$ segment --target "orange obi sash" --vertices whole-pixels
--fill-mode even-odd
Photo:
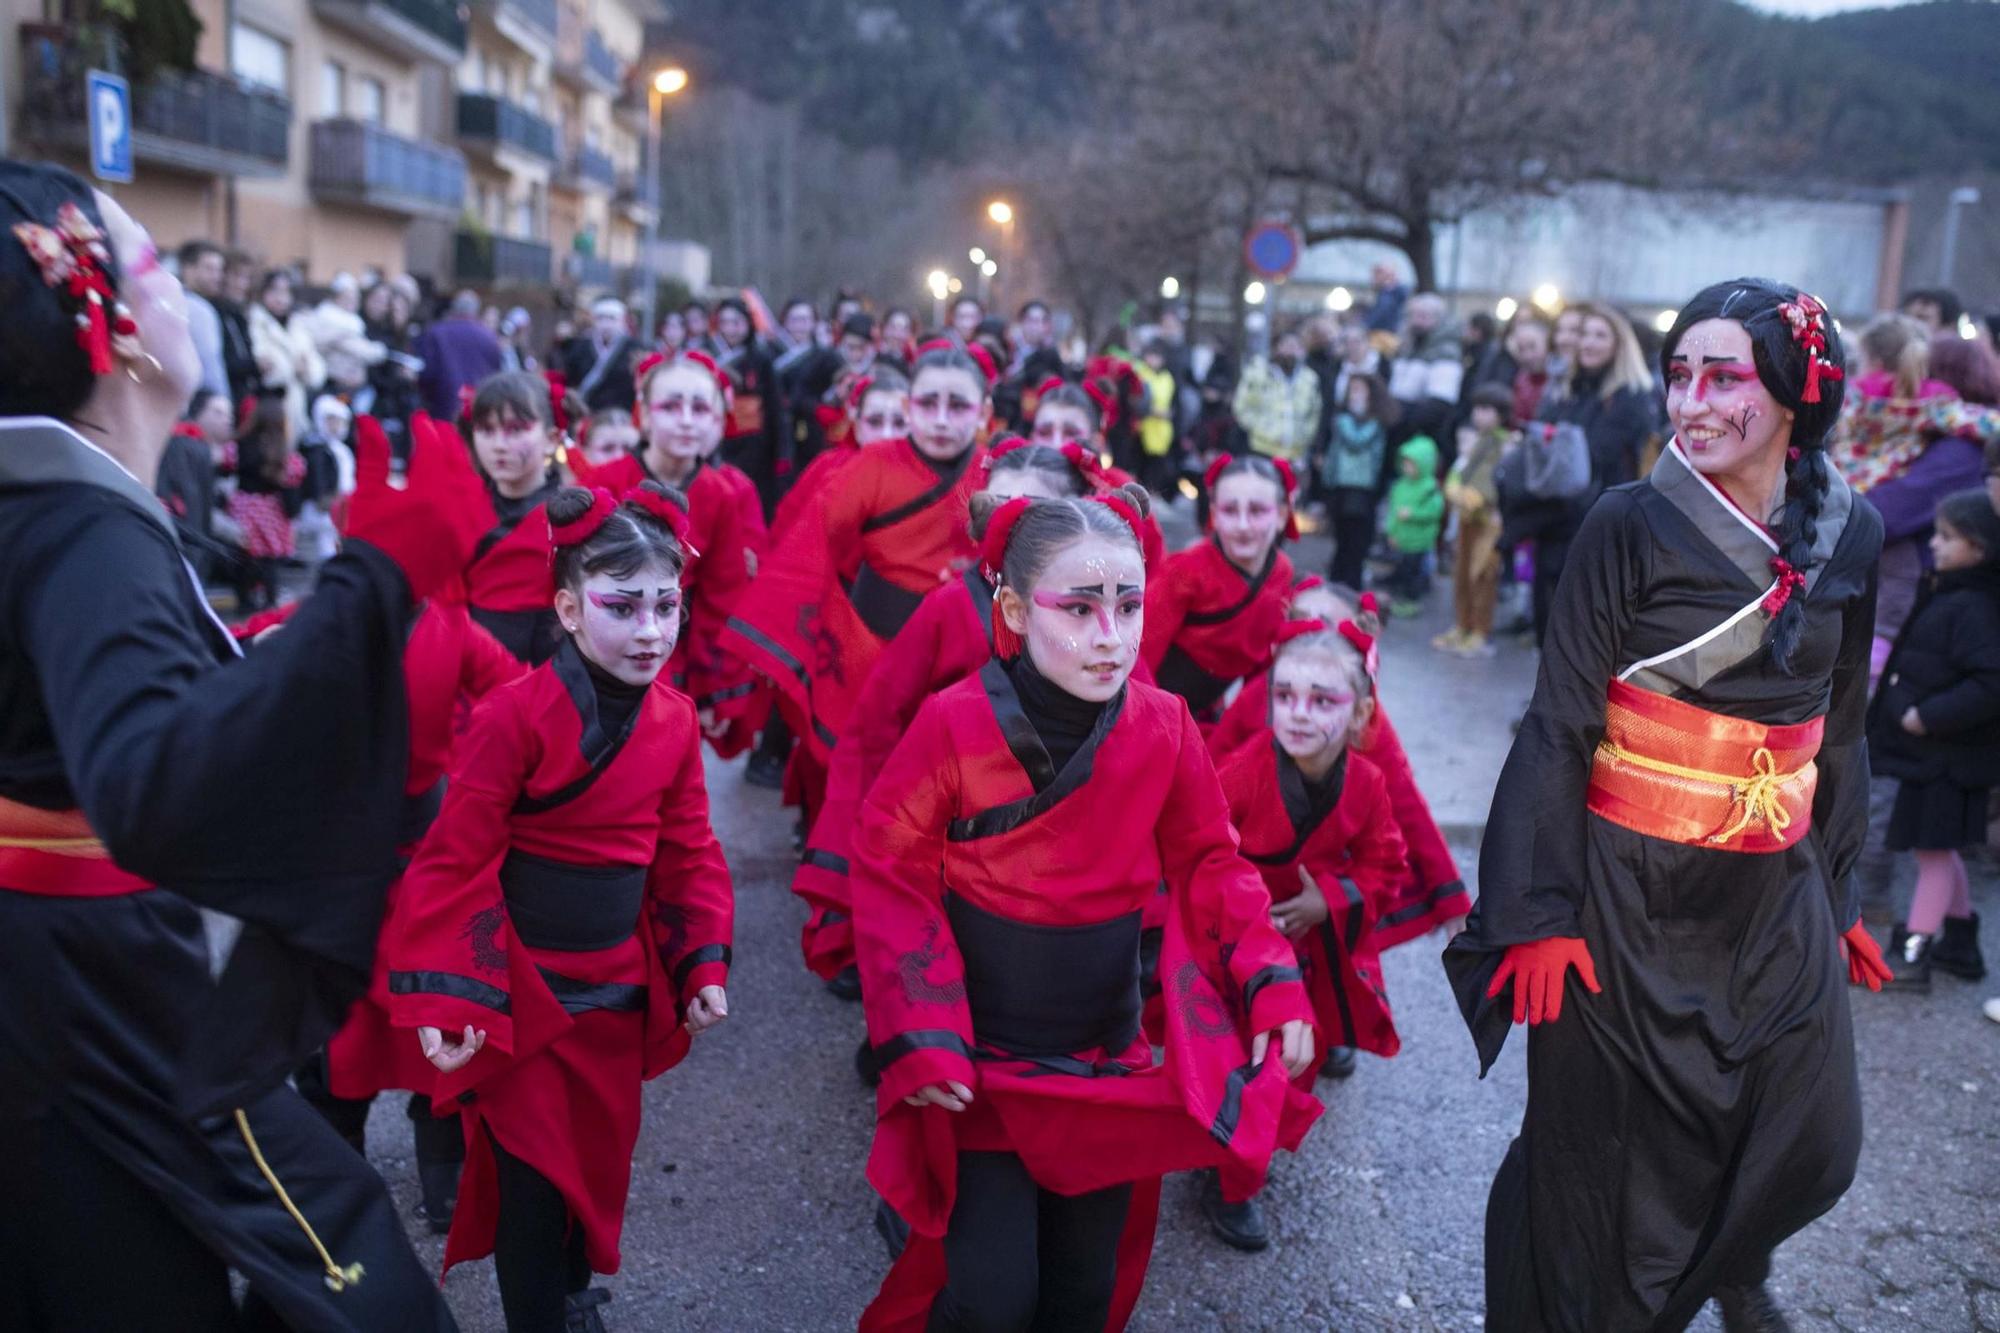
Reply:
[[[1615,680],[1609,686],[1604,737],[1595,753],[1586,807],[1607,820],[1647,836],[1678,843],[1752,853],[1780,852],[1801,840],[1809,830],[1818,774],[1813,760],[1821,743],[1824,718],[1788,726],[1771,726],[1718,714]]]
[[[117,867],[79,810],[48,811],[0,798],[0,889],[56,897],[112,897],[151,890],[152,884]]]

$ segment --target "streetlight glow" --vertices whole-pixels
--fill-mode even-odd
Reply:
[[[1503,322],[1511,320],[1519,310],[1518,302],[1510,296],[1504,296],[1496,303],[1494,312],[1497,319]]]
[[[976,265],[984,264],[988,258],[982,247],[974,246],[969,250],[968,255],[970,262]]]
[[[1978,331],[1976,323],[1970,315],[1962,313],[1957,321],[1956,330],[1961,339],[1970,341],[1978,339]]]
[[[963,284],[961,280],[954,276],[948,280],[947,288],[948,292],[955,294],[963,291]]]
[[[943,270],[932,270],[927,276],[926,282],[929,289],[935,299],[942,300],[948,291],[951,280]]]
[[[1244,299],[1246,303],[1253,306],[1262,304],[1266,295],[1266,287],[1262,281],[1251,281],[1244,290]]]
[[[1657,331],[1664,334],[1670,331],[1680,315],[1677,309],[1664,309],[1655,317],[1654,326]]]
[[[1014,212],[1010,204],[1003,200],[995,200],[988,205],[987,212],[990,219],[998,225],[1005,226],[1011,223],[1014,217]]]
[[[672,96],[684,90],[690,82],[690,77],[686,69],[676,66],[660,70],[653,79],[653,89],[663,96]]]
[[[1325,298],[1325,304],[1328,310],[1338,313],[1350,310],[1353,304],[1353,296],[1350,290],[1343,286],[1335,286],[1327,294]]]
[[[990,279],[997,273],[997,263],[988,257],[980,262],[979,270],[982,275]]]
[[[1531,298],[1534,305],[1545,311],[1552,311],[1561,304],[1560,290],[1552,283],[1542,283],[1535,288]]]
[[[1163,299],[1170,300],[1174,299],[1179,295],[1180,287],[1178,279],[1172,275],[1167,275],[1161,282],[1159,289],[1160,294]]]

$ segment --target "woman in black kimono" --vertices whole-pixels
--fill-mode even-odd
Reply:
[[[374,1172],[284,1081],[365,986],[395,849],[408,747],[400,656],[414,605],[461,566],[479,532],[465,521],[480,490],[461,449],[416,453],[403,491],[389,487],[387,444],[365,451],[346,544],[282,634],[244,661],[208,606],[151,487],[170,427],[199,375],[182,293],[143,231],[112,201],[61,169],[0,162],[0,575],[0,1145],[0,1329],[427,1331],[454,1327]],[[249,1282],[242,1310],[232,1297],[230,1269]],[[196,905],[232,915],[206,924]]]
[[[1481,899],[1444,959],[1486,1069],[1513,1022],[1530,1022],[1528,1111],[1492,1186],[1487,1223],[1488,1330],[1679,1330],[1714,1296],[1730,1331],[1786,1327],[1763,1286],[1774,1247],[1832,1206],[1851,1182],[1861,1141],[1860,1106],[1844,978],[1877,988],[1888,972],[1859,922],[1851,875],[1866,824],[1865,701],[1880,522],[1828,465],[1821,446],[1841,406],[1841,351],[1830,317],[1813,298],[1767,280],[1744,279],[1704,289],[1682,311],[1661,353],[1675,435],[1647,479],[1608,490],[1581,525],[1556,597],[1537,690],[1500,779],[1480,860]]]

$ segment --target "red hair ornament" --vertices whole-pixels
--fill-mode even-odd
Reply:
[[[1805,575],[1781,557],[1775,557],[1769,562],[1776,577],[1776,583],[1762,601],[1762,608],[1767,616],[1775,618],[1786,606],[1794,592],[1804,589],[1806,581]]]
[[[1801,292],[1796,301],[1780,304],[1779,310],[1790,326],[1792,339],[1807,355],[1806,379],[1800,398],[1803,403],[1821,402],[1821,380],[1840,381],[1844,379],[1844,369],[1828,358],[1825,326],[1826,306],[1811,295]]]
[[[1286,509],[1286,521],[1282,535],[1288,540],[1297,540],[1300,535],[1293,501],[1297,490],[1296,475],[1289,462],[1281,458],[1253,455],[1251,457],[1262,457],[1276,470],[1281,485],[1282,499]],[[1209,496],[1212,502],[1216,486],[1224,470],[1240,456],[1225,454],[1212,461],[1203,476],[1203,489]],[[1213,527],[1212,515],[1208,526]]]
[[[40,271],[45,285],[60,289],[75,308],[76,344],[87,354],[92,375],[108,374],[115,366],[113,353],[129,361],[145,355],[137,340],[137,327],[129,308],[117,298],[106,271],[112,256],[104,233],[74,202],[65,201],[58,209],[54,227],[34,222],[17,223],[11,231]]]
[[[570,522],[561,524],[551,523],[550,527],[553,545],[560,548],[578,545],[595,535],[616,509],[618,502],[609,489],[602,487],[591,487],[592,503],[587,512]]]
[[[699,558],[699,553],[690,541],[691,517],[686,509],[676,504],[668,497],[652,491],[642,485],[629,488],[619,499],[619,503],[644,511],[667,527],[690,561]]]
[[[999,374],[991,355],[985,347],[975,342],[971,342],[962,347],[951,339],[939,337],[927,341],[917,347],[916,354],[918,358],[935,351],[962,351],[973,360],[981,372],[989,390],[998,380]]]

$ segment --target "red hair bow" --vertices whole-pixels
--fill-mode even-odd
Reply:
[[[848,407],[858,413],[874,381],[874,376],[861,376],[851,385],[847,398]]]
[[[1059,375],[1050,375],[1034,388],[1033,392],[1038,399],[1064,386],[1067,382]]]
[[[47,287],[60,288],[75,308],[76,344],[87,354],[92,375],[108,374],[114,367],[113,349],[130,361],[144,355],[137,341],[137,327],[128,307],[119,301],[106,273],[112,255],[104,233],[73,201],[65,201],[58,209],[54,227],[34,222],[17,223],[11,231],[36,265]]]
[[[627,489],[619,499],[620,503],[640,509],[657,519],[669,529],[690,560],[697,558],[699,554],[690,541],[691,517],[687,510],[667,497],[640,485]]]
[[[1095,490],[1103,490],[1111,487],[1111,479],[1106,473],[1102,460],[1098,454],[1079,442],[1072,441],[1060,446],[1060,452],[1082,476],[1087,484]]]
[[[1810,294],[1800,292],[1797,301],[1782,303],[1778,308],[1789,324],[1793,341],[1807,354],[1807,367],[1805,383],[1800,396],[1803,403],[1818,403],[1821,399],[1821,380],[1839,381],[1844,379],[1844,369],[1827,357],[1827,341],[1825,327],[1826,307]]]
[[[542,372],[550,398],[552,420],[558,434],[569,435],[570,426],[565,407],[567,392],[566,377],[561,369],[547,369]]]
[[[1784,609],[1793,593],[1803,588],[1806,582],[1805,575],[1781,557],[1775,557],[1769,562],[1776,577],[1776,583],[1762,601],[1762,608],[1768,616],[1775,617]]]
[[[1366,671],[1372,681],[1376,677],[1379,667],[1379,654],[1376,638],[1362,629],[1353,620],[1343,620],[1336,628],[1338,633],[1360,653]]]
[[[558,548],[577,545],[595,535],[616,509],[618,501],[606,487],[591,487],[592,504],[584,514],[569,523],[550,525],[553,545]]]
[[[1310,635],[1324,632],[1328,627],[1323,619],[1316,618],[1285,620],[1278,628],[1273,644],[1273,654],[1279,648],[1290,641]]]
[[[692,350],[682,353],[681,359],[703,367],[711,374],[723,398],[725,410],[732,404],[735,390],[735,383],[729,373],[723,369],[713,357],[704,351]]]
[[[991,355],[984,346],[970,341],[962,347],[949,338],[939,337],[928,340],[917,347],[916,352],[918,358],[935,351],[962,351],[972,359],[980,370],[989,389],[998,381],[999,375]]]
[[[459,390],[459,408],[458,419],[462,422],[470,422],[477,393],[476,387],[471,384],[461,384]]]
[[[1358,603],[1358,609],[1366,614],[1379,616],[1379,601],[1375,593],[1371,591],[1361,593]]]

